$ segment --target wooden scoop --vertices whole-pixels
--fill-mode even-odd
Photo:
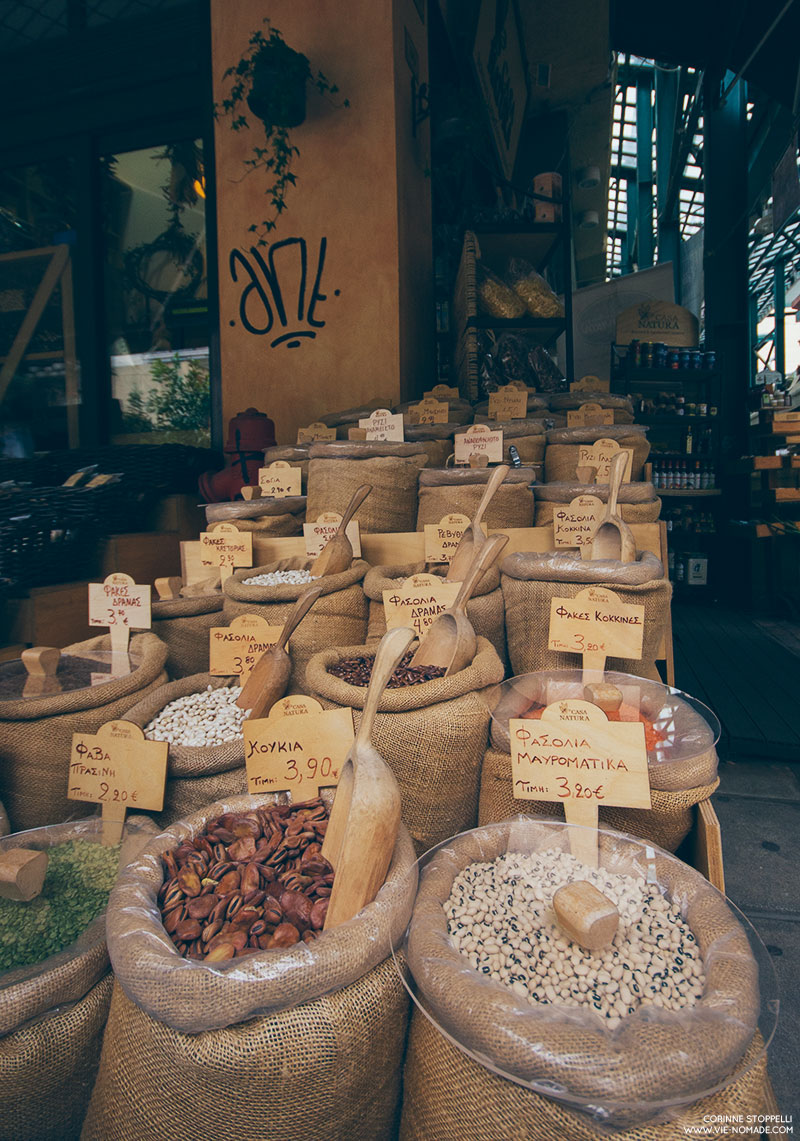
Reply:
[[[321,577],[342,572],[350,568],[353,558],[353,549],[345,530],[355,513],[372,490],[372,485],[361,485],[353,494],[337,531],[314,561],[310,569],[310,574],[315,577]]]
[[[593,537],[591,549],[591,559],[614,559],[627,563],[635,561],[636,555],[635,541],[629,527],[617,512],[617,499],[627,459],[626,452],[619,452],[614,456],[610,466],[608,503]]]
[[[472,563],[464,578],[453,606],[439,615],[427,631],[412,659],[411,664],[416,666],[427,665],[446,667],[445,677],[459,671],[470,663],[475,654],[477,643],[475,632],[466,614],[466,606],[480,577],[493,565],[508,541],[508,535],[495,534],[481,545],[474,554]]]
[[[482,518],[494,495],[510,471],[509,465],[499,465],[492,473],[488,481],[483,495],[470,525],[465,529],[451,561],[445,581],[455,582],[463,581],[472,563],[476,551],[486,540],[486,534],[482,525]]]
[[[250,719],[261,718],[285,693],[291,673],[291,658],[284,647],[297,626],[323,591],[322,584],[313,583],[302,591],[286,619],[277,643],[271,647],[258,659],[249,676],[236,703],[241,709],[250,710]]]
[[[395,777],[373,746],[371,739],[372,727],[379,703],[389,679],[414,638],[414,631],[406,627],[399,627],[386,632],[377,650],[365,704],[357,734],[342,768],[321,854],[334,866],[335,876],[325,924],[325,930],[345,923],[372,901],[383,884],[391,861],[400,821],[401,794]]]
[[[47,695],[60,692],[62,688],[56,676],[61,654],[58,648],[37,646],[24,650],[21,654],[21,660],[28,674],[23,690],[23,697],[28,698]]]

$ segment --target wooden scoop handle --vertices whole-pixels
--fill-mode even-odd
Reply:
[[[322,593],[324,584],[318,583],[312,583],[301,592],[287,617],[275,648],[283,651],[290,637],[300,622],[306,615],[313,604]]]
[[[337,531],[337,535],[344,534],[349,523],[356,512],[372,490],[372,485],[362,485],[354,492],[342,518],[340,525]]]
[[[487,482],[486,488],[472,521],[473,540],[477,534],[481,539],[485,537],[481,525],[483,515],[494,495],[509,473],[510,469],[509,465],[500,465],[495,468]]]
[[[377,649],[363,712],[355,742],[355,747],[369,744],[373,724],[380,700],[395,669],[416,636],[414,630],[408,627],[397,627],[385,633]]]
[[[155,578],[155,587],[160,600],[173,600],[178,598],[183,585],[182,579],[178,576]]]
[[[617,510],[617,500],[627,460],[627,454],[623,452],[616,453],[611,462],[609,472],[609,493],[606,518],[616,514]]]
[[[479,579],[494,563],[507,543],[509,536],[502,534],[495,534],[488,539],[477,551],[458,592],[454,604],[449,610],[463,612],[467,603],[471,597]]]
[[[55,675],[59,664],[61,653],[57,648],[39,646],[23,650],[20,657],[30,677],[51,677]]]

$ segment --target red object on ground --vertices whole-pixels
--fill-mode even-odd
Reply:
[[[255,484],[258,479],[258,470],[263,464],[263,449],[275,446],[274,422],[265,414],[254,408],[249,408],[230,419],[228,427],[228,436],[224,451],[226,455],[226,467],[220,472],[207,472],[200,476],[198,483],[199,490],[206,502],[219,502],[236,499],[241,493],[242,486]]]

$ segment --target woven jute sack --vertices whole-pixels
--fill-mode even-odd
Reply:
[[[574,482],[538,483],[533,488],[535,500],[534,526],[553,525],[555,512],[578,496],[592,495],[607,503],[609,491],[608,484],[585,484]],[[625,522],[634,524],[654,522],[659,519],[662,503],[651,482],[622,483],[618,497],[618,511]]]
[[[73,732],[93,733],[107,721],[122,718],[137,701],[168,680],[164,668],[168,651],[166,645],[152,633],[134,634],[130,641],[130,654],[140,659],[140,664],[131,674],[83,689],[26,700],[0,700],[0,799],[6,807],[13,831],[25,830],[95,812],[95,805],[67,799],[68,768]],[[110,637],[105,635],[66,647],[61,653],[87,655],[95,650],[111,650]]]
[[[452,422],[439,424],[409,425],[405,426],[405,437],[407,441],[417,444],[424,449],[427,457],[427,467],[434,468],[440,468],[445,466],[448,459],[454,452],[454,434],[460,430],[459,424]]]
[[[715,776],[708,784],[669,791],[651,787],[651,808],[647,810],[600,806],[600,824],[653,842],[666,851],[675,852],[691,830],[693,818],[693,806],[711,797],[719,785],[719,781]],[[552,802],[519,800],[513,797],[511,755],[490,745],[485,755],[482,767],[478,819],[480,825],[495,823],[523,813],[564,819],[563,806]]]
[[[152,603],[152,632],[158,636],[169,649],[165,667],[171,679],[179,679],[202,671],[207,668],[209,659],[209,630],[220,623],[223,600],[222,592],[218,590],[213,593]]]
[[[340,645],[363,644],[366,638],[368,611],[368,603],[361,585],[369,566],[364,560],[355,560],[349,570],[319,579],[323,592],[290,638],[289,647],[292,669],[288,692],[305,693],[305,671],[310,658],[319,651]],[[247,585],[245,579],[278,570],[307,569],[313,560],[298,558],[289,558],[255,568],[237,571],[225,581],[223,616],[226,625],[239,614],[253,613],[263,617],[270,625],[282,626],[296,600],[308,584],[282,584],[274,586]]]
[[[426,1017],[414,1009],[404,1072],[404,1091],[400,1141],[522,1141],[634,1141],[683,1141],[691,1133],[702,1134],[713,1120],[736,1119],[733,1115],[761,1114],[768,1111],[766,1094],[767,1060],[757,1035],[737,1068],[736,1077],[726,1088],[681,1110],[670,1122],[609,1131],[592,1123],[589,1117],[495,1074],[468,1056],[440,1034]]]
[[[589,403],[597,404],[603,409],[613,409],[614,425],[633,424],[635,417],[632,403],[628,397],[607,393],[569,393],[553,394],[549,401],[551,411],[564,412],[571,410],[577,410]]]
[[[300,944],[282,951],[259,952],[214,966],[179,958],[163,930],[154,899],[163,878],[159,855],[198,831],[207,821],[225,811],[244,812],[280,797],[241,797],[208,807],[162,834],[119,879],[108,908],[109,948],[117,980],[98,1075],[83,1134],[85,1141],[151,1141],[155,1138],[194,1141],[201,1136],[219,1141],[291,1141],[390,1140],[394,1126],[409,1002],[388,948],[401,937],[410,914],[416,883],[413,848],[405,828],[400,830],[387,879],[376,899],[349,922],[327,932],[312,945]]]
[[[548,432],[545,468],[546,482],[577,482],[577,470],[581,445],[591,445],[601,439],[614,439],[621,449],[629,448],[633,449],[631,476],[631,481],[641,480],[644,465],[650,453],[650,444],[645,434],[647,429],[638,425],[615,425],[610,426],[563,428],[556,428]]]
[[[374,745],[396,776],[402,795],[402,817],[419,854],[460,830],[470,827],[476,818],[481,763],[488,735],[489,711],[482,691],[504,678],[504,667],[492,644],[481,637],[472,663],[453,675],[408,687],[386,690],[380,700],[372,734]],[[309,693],[319,699],[325,708],[352,707],[357,729],[366,698],[367,688],[354,686],[328,672],[328,667],[346,658],[375,652],[363,645],[322,652],[309,661],[306,676]]]
[[[426,469],[419,474],[419,500],[416,518],[416,530],[421,531],[425,525],[436,525],[446,514],[457,513],[473,518],[492,472],[488,469],[450,468],[446,469]],[[512,470],[495,493],[483,517],[484,526],[490,528],[521,528],[533,526],[533,495],[528,486],[537,473],[529,467]]]
[[[644,1005],[610,1031],[592,1014],[548,1004],[534,1004],[469,967],[447,934],[447,916],[443,907],[458,873],[475,861],[490,862],[509,851],[569,850],[569,830],[540,818],[522,817],[456,836],[434,854],[422,874],[407,939],[407,961],[421,1000],[440,1028],[468,1050],[519,1081],[556,1092],[614,1128],[626,1128],[656,1119],[667,1103],[689,1105],[732,1077],[753,1041],[760,1012],[759,969],[746,932],[723,896],[698,872],[654,847],[644,855],[636,842],[611,831],[598,832],[600,866],[612,863],[616,870],[628,869],[658,886],[669,899],[677,899],[702,956],[705,979],[703,995],[695,1004],[665,1017]]]
[[[266,514],[256,518],[238,518],[231,520],[240,531],[247,531],[252,533],[254,537],[269,538],[274,538],[298,535],[302,533],[302,524],[304,520],[304,510],[300,509],[296,514],[287,511],[277,514]],[[207,524],[208,531],[213,533],[221,524],[217,522]],[[299,500],[304,497],[294,497]]]
[[[111,979],[105,937],[105,915],[97,917],[72,945],[36,964],[0,974],[0,1138],[4,1141],[54,1141],[78,1137],[99,1060],[101,1041],[111,995]],[[20,846],[41,850],[69,840],[99,844],[102,828],[97,818],[46,827],[3,839],[0,851]],[[127,856],[155,833],[151,822],[142,816],[130,819],[123,853]]]
[[[537,394],[528,388],[527,397],[527,405],[526,410],[528,418],[539,417],[547,413],[549,403],[548,398]],[[481,422],[485,422],[488,415],[489,407],[488,399],[477,404],[474,409],[474,419],[476,423]]]
[[[467,616],[477,634],[491,642],[503,663],[507,661],[506,650],[504,608],[498,569],[493,566],[481,577],[466,608]],[[423,562],[408,565],[371,567],[364,579],[364,592],[369,602],[369,614],[366,644],[375,647],[387,631],[383,598],[383,590],[397,590],[410,575],[428,572],[444,578],[448,568],[444,566],[430,567]]]
[[[359,420],[370,416],[373,411],[389,407],[389,403],[385,399],[374,398],[359,406],[326,414],[316,419],[328,427],[335,427],[337,431],[337,439],[346,441],[348,437],[348,432],[350,428],[358,427]]]
[[[501,430],[503,435],[504,462],[512,463],[509,449],[513,444],[523,465],[530,466],[543,464],[546,447],[546,430],[541,420],[510,420],[508,421],[488,421],[492,430]],[[487,421],[476,418],[475,423],[484,423]]]
[[[311,445],[308,481],[307,522],[313,522],[324,512],[344,512],[354,492],[363,484],[371,485],[372,491],[358,510],[356,517],[362,533],[379,533],[413,531],[416,514],[418,474],[428,461],[427,454],[420,444],[350,442]]]
[[[623,603],[641,605],[645,607],[642,659],[608,657],[607,669],[655,679],[659,677],[655,663],[669,617],[672,584],[664,577],[662,563],[652,554],[646,551],[634,563],[625,564],[612,560],[584,560],[568,554],[537,555],[526,551],[506,557],[501,566],[501,584],[504,601],[508,652],[512,673],[516,675],[535,671],[581,668],[581,655],[548,649],[551,598],[571,598],[589,586],[608,587]]]
[[[473,407],[471,403],[463,399],[454,400],[450,399],[448,403],[448,422],[460,426],[471,423],[473,417]],[[413,401],[400,404],[393,408],[394,413],[404,413],[405,421],[404,431],[407,439],[411,438],[408,431],[415,426],[409,424],[407,415],[409,408],[416,406],[420,401]]]
[[[210,802],[246,792],[247,785],[244,755],[244,739],[240,738],[220,745],[204,747],[188,746],[169,743],[167,775],[163,810],[152,818],[163,827],[199,810]],[[198,673],[167,684],[154,691],[128,711],[125,718],[144,729],[165,706],[179,698],[237,683],[237,679]]]
[[[309,459],[309,444],[280,445],[264,449],[264,466],[267,467],[275,461],[287,462],[292,467],[299,467],[301,471],[301,484],[302,492],[305,496],[307,488],[307,482]]]

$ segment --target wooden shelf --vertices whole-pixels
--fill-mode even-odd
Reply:
[[[722,495],[722,489],[688,489],[684,490],[672,489],[656,489],[656,494],[660,497],[717,497]]]
[[[481,314],[467,319],[467,329],[478,330],[482,329],[523,331],[527,333],[535,333],[542,344],[550,342],[559,336],[565,330],[565,322],[564,318],[550,319],[523,317],[516,319],[501,319]]]

